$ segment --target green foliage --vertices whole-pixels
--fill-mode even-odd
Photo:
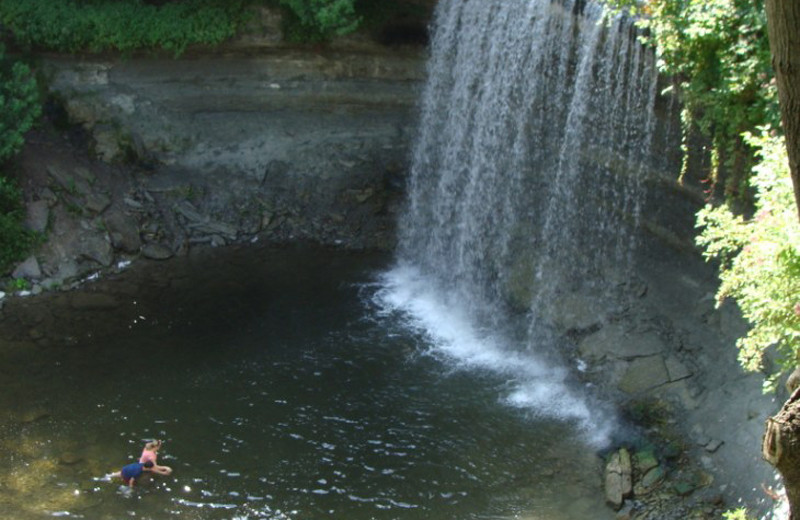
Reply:
[[[744,508],[738,508],[740,509],[726,511],[723,515],[724,520],[749,520],[752,518],[747,514],[747,510]]]
[[[37,84],[28,66],[20,62],[5,60],[3,47],[0,43],[0,162],[5,161],[19,151],[24,141],[23,136],[32,126],[41,113]]]
[[[280,0],[281,4],[289,8],[297,17],[304,26],[315,29],[323,34],[345,34],[355,30],[360,20],[355,14],[354,0]]]
[[[291,16],[285,22],[284,27],[285,37],[290,41],[309,42],[322,41],[334,35],[343,35],[354,32],[361,22],[361,17],[356,14],[355,0],[278,0],[279,4],[287,8]]]
[[[759,151],[760,161],[754,169],[753,185],[756,191],[756,210],[753,218],[748,219],[734,215],[727,205],[716,208],[709,206],[698,213],[698,226],[703,229],[696,242],[703,247],[706,259],[719,259],[721,284],[717,295],[719,303],[728,297],[734,298],[752,327],[747,335],[737,341],[740,362],[745,369],[753,371],[762,369],[764,352],[771,347],[776,347],[778,372],[769,377],[766,389],[773,389],[776,379],[785,372],[793,369],[800,355],[800,225],[798,221],[783,139],[766,136],[766,131],[759,137],[745,135],[747,142]]]
[[[725,190],[727,196],[744,195],[750,170],[753,164],[753,151],[741,137],[744,132],[754,132],[758,126],[769,125],[777,128],[779,121],[776,86],[772,78],[771,61],[763,0],[652,0],[646,3],[629,0],[609,0],[617,9],[636,10],[641,17],[640,25],[645,29],[646,40],[657,48],[659,72],[673,78],[673,86],[686,110],[682,117],[684,135],[688,136],[695,127],[712,142],[712,166],[708,176],[713,185],[720,176],[717,169],[724,169],[729,175]]]
[[[14,292],[28,290],[31,288],[31,283],[23,278],[16,278],[8,282],[6,289],[11,292]]]
[[[37,239],[35,234],[27,230],[22,226],[23,210],[20,191],[6,178],[0,176],[0,274],[7,272],[12,264],[23,259],[35,244]]]
[[[29,46],[69,52],[116,50],[126,52],[142,49],[165,49],[180,55],[190,44],[217,44],[231,37],[245,20],[245,0],[183,0],[158,6],[145,4],[142,0],[0,0],[0,21],[11,30],[17,42]]]
[[[20,150],[24,142],[24,135],[32,126],[41,113],[37,85],[29,67],[22,63],[5,59],[4,48],[0,44],[0,163],[5,162]],[[12,182],[0,175],[0,273],[5,272],[12,263],[21,260],[35,242],[35,235],[22,227],[23,211],[20,192]]]

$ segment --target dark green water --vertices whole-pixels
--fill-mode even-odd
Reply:
[[[484,371],[457,370],[430,352],[427,337],[407,327],[399,316],[380,314],[373,303],[379,275],[387,269],[390,258],[313,249],[272,250],[247,248],[197,254],[165,264],[138,264],[120,275],[86,284],[81,291],[14,300],[3,310],[1,376],[0,459],[7,462],[0,476],[0,518],[174,519],[452,519],[513,518],[545,520],[613,518],[603,503],[600,460],[571,422],[536,418],[538,414],[501,403],[511,382],[504,376]],[[147,478],[131,496],[121,492],[120,483],[103,477],[137,457],[146,439],[165,439],[159,461],[174,468],[172,476]]]

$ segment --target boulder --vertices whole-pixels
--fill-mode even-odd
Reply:
[[[48,201],[44,200],[37,200],[28,204],[26,209],[27,213],[24,225],[29,230],[42,233],[46,230],[49,220],[50,213]]]
[[[42,275],[41,269],[38,261],[35,256],[30,256],[17,266],[12,273],[12,277],[16,279],[24,279],[28,280],[39,279]]]
[[[104,234],[94,234],[88,235],[82,239],[80,245],[81,257],[94,261],[102,266],[107,267],[111,265],[113,261],[113,251],[111,245]]]
[[[632,491],[632,472],[631,459],[627,450],[623,448],[613,454],[606,465],[605,476],[605,486],[606,502],[617,511],[621,508],[625,498],[630,496]]]
[[[110,236],[112,246],[117,249],[129,253],[135,253],[139,251],[142,245],[137,220],[131,216],[121,211],[114,211],[105,216],[104,221],[107,230]]]

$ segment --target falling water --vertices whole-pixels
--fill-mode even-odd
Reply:
[[[458,365],[497,372],[514,382],[506,400],[544,415],[573,419],[594,432],[602,431],[583,392],[572,390],[568,372],[550,353],[565,329],[556,322],[576,306],[595,308],[598,317],[612,312],[615,288],[625,279],[635,244],[633,231],[639,218],[644,166],[653,132],[656,75],[653,54],[637,40],[635,27],[625,16],[609,16],[599,4],[577,0],[441,0],[437,8],[427,82],[423,96],[419,133],[414,150],[407,211],[402,219],[398,267],[386,275],[385,304],[406,314],[437,343],[436,353]],[[509,325],[522,314],[525,318],[522,333]]]

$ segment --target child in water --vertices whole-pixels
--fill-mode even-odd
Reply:
[[[158,465],[157,458],[158,451],[162,445],[162,441],[157,439],[146,443],[139,460],[139,463],[152,462],[152,469],[149,471],[162,475],[170,475],[172,471],[172,467]]]
[[[143,463],[132,463],[124,466],[118,475],[127,486],[133,488],[136,482],[145,471],[152,471],[154,466],[152,462],[148,461]]]

